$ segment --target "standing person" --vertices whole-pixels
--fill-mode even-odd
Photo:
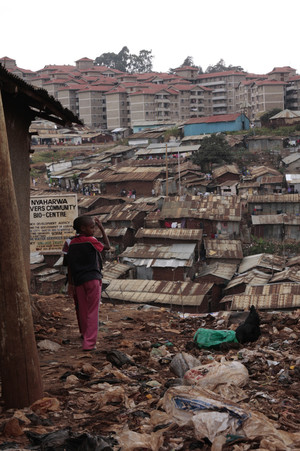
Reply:
[[[69,271],[75,288],[76,296],[78,303],[78,312],[80,328],[83,338],[82,348],[84,351],[95,350],[98,332],[99,311],[102,283],[102,276],[101,272],[102,266],[101,251],[110,249],[110,244],[102,224],[97,217],[95,220],[88,216],[79,216],[74,220],[73,227],[76,231],[78,235],[73,238],[69,244],[68,259]],[[101,231],[103,243],[97,240],[94,235],[95,229],[96,224]]]

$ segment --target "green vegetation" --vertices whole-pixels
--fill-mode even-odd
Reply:
[[[167,129],[164,133],[164,142],[168,142],[171,136],[172,137],[176,137],[180,136],[180,130],[176,127],[172,127],[174,128]]]
[[[300,242],[290,241],[292,242],[286,242],[271,240],[266,240],[262,238],[258,238],[254,236],[251,236],[251,244],[246,247],[243,251],[244,256],[254,255],[256,254],[265,253],[281,255],[290,255],[288,256],[297,255],[300,253]]]
[[[202,171],[205,172],[211,171],[214,164],[229,164],[233,162],[234,158],[234,154],[232,149],[227,142],[225,136],[220,134],[214,134],[209,137],[204,137],[201,142],[201,146],[199,150],[193,154],[192,159],[193,163],[200,166]]]
[[[146,50],[145,49],[141,50],[138,55],[134,54],[130,54],[128,47],[124,46],[119,53],[110,52],[104,53],[95,59],[95,64],[99,66],[103,65],[113,69],[119,70],[123,72],[132,73],[143,73],[152,71],[152,60],[153,58],[152,51]]]

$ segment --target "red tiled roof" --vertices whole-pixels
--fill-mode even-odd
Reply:
[[[300,80],[300,75],[295,75],[293,76],[288,78],[289,83],[291,81],[295,81]]]
[[[196,71],[200,70],[196,67],[190,66],[181,66],[183,67],[179,67],[174,70],[177,71],[184,71],[189,70]]]
[[[44,83],[44,85],[59,84],[64,84],[69,80],[63,79],[53,79],[49,81]]]
[[[112,94],[121,93],[125,93],[127,92],[126,89],[120,86],[118,87],[117,87],[107,92],[107,95]]]
[[[272,71],[267,74],[270,75],[268,74],[278,73],[287,73],[291,71],[295,71],[295,69],[294,69],[289,66],[285,66],[283,67],[277,67],[273,68],[273,70]]]
[[[78,92],[106,92],[112,89],[111,88],[110,86],[92,86],[90,85],[80,89]]]
[[[79,58],[76,62],[75,60],[76,63],[82,61],[87,61],[92,62],[93,60],[89,58],[85,57],[84,57],[80,59]]]
[[[192,118],[185,122],[185,124],[202,123],[206,123],[225,122],[231,122],[236,120],[241,114],[242,113],[236,113],[232,114],[220,115],[210,116],[204,117]]]
[[[213,78],[223,76],[238,75],[242,75],[246,76],[247,74],[246,72],[230,71],[226,71],[222,72],[216,72],[212,73],[200,74],[197,76],[197,79]]]
[[[268,85],[285,85],[288,83],[281,81],[274,80],[268,79],[264,80],[256,80],[252,82],[259,86]]]

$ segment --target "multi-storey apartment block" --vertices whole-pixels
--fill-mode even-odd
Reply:
[[[230,114],[236,112],[235,95],[235,89],[240,83],[246,79],[246,73],[242,72],[230,71],[215,73],[204,74],[198,75],[197,79],[197,83],[212,90],[212,115],[223,114]]]
[[[38,87],[46,89],[49,93],[61,102],[63,106],[73,111],[88,127],[112,130],[116,128],[132,127],[136,122],[181,122],[197,117],[238,113],[243,113],[251,120],[257,119],[265,112],[275,108],[296,110],[300,110],[300,76],[296,74],[296,70],[288,66],[275,68],[267,74],[260,75],[234,71],[200,74],[196,67],[182,67],[175,69],[173,74],[159,73],[129,74],[103,66],[95,66],[92,59],[82,58],[76,61],[76,65],[48,65],[36,72],[18,68],[15,60],[4,56],[0,61],[8,70]]]

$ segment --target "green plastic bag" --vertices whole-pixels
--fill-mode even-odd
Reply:
[[[196,332],[193,339],[197,344],[199,348],[208,348],[219,345],[222,343],[238,343],[236,338],[236,334],[234,330],[216,330],[199,328]]]

